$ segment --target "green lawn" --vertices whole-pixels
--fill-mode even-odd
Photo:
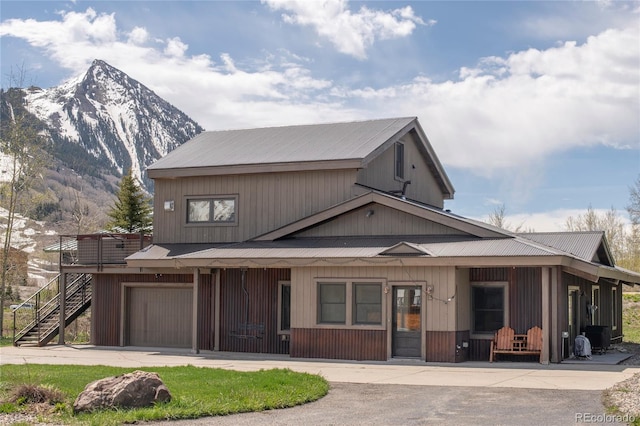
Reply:
[[[173,396],[172,401],[149,408],[125,410],[110,410],[87,414],[72,415],[72,407],[75,399],[88,383],[98,379],[134,371],[130,369],[102,366],[49,365],[3,365],[0,386],[0,412],[14,412],[30,409],[29,405],[9,401],[11,391],[23,384],[39,385],[49,389],[56,389],[63,393],[64,401],[55,405],[47,415],[48,419],[70,424],[113,425],[143,421],[194,418],[289,407],[316,400],[327,394],[329,386],[326,380],[319,376],[282,369],[263,370],[256,372],[245,372],[189,366],[140,368],[140,370],[157,372]]]

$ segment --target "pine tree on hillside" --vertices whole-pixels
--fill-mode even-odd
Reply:
[[[120,183],[115,202],[108,215],[111,219],[107,225],[108,229],[112,231],[140,232],[149,233],[152,227],[152,212],[151,199],[146,196],[133,176],[131,169],[123,177]]]

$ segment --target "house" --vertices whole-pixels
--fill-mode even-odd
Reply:
[[[201,350],[288,354],[292,357],[383,361],[400,356],[445,363],[489,359],[490,342],[496,330],[507,324],[520,334],[537,325],[543,329],[542,362],[559,362],[570,354],[573,339],[590,324],[606,326],[612,342],[622,339],[622,284],[640,284],[640,274],[616,267],[602,232],[514,234],[461,216],[444,209],[445,200],[453,198],[455,190],[416,117],[356,122],[204,132],[150,166],[146,172],[155,183],[153,243],[126,253],[126,263],[83,262],[61,266],[63,274],[92,273],[92,344],[111,346],[180,347]],[[100,240],[84,237],[78,241],[78,251],[90,248],[100,254]]]

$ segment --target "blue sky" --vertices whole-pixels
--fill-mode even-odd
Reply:
[[[356,120],[400,116],[417,116],[456,189],[455,199],[445,205],[458,214],[483,219],[504,203],[509,223],[541,231],[562,230],[567,216],[581,214],[590,206],[598,210],[617,209],[625,221],[630,187],[640,174],[640,6],[639,2],[596,1],[470,1],[274,1],[1,1],[0,28],[2,87],[8,87],[11,70],[24,65],[27,71],[27,83],[49,88],[85,71],[94,58],[101,59],[131,75],[210,130]]]

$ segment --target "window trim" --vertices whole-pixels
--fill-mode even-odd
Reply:
[[[291,281],[278,281],[278,289],[277,312],[277,335],[291,335]],[[282,328],[282,302],[282,287],[288,286],[290,291],[289,296],[290,296],[289,305],[289,326],[290,326],[288,330]]]
[[[503,315],[503,326],[509,326],[509,282],[504,281],[477,282],[475,281],[470,283],[470,295],[469,300],[470,312],[469,325],[471,338],[481,340],[490,340],[494,338],[494,333],[488,333],[476,332],[474,328],[475,322],[475,313],[473,295],[473,287],[492,288],[503,288],[503,302],[504,306]]]
[[[185,196],[185,209],[184,214],[185,226],[189,227],[232,226],[238,226],[238,194],[223,194],[221,195],[207,195]],[[213,202],[217,200],[234,200],[234,217],[232,221],[215,221],[213,220],[197,222],[193,222],[189,221],[189,205],[191,201],[208,201]]]
[[[386,322],[387,297],[385,291],[388,281],[384,278],[323,278],[319,277],[314,279],[314,286],[315,328],[350,329],[384,330]],[[380,323],[372,324],[360,324],[354,323],[354,285],[360,283],[380,284],[381,300],[381,319]],[[345,323],[323,323],[319,322],[319,284],[344,284],[346,293],[345,304]]]

